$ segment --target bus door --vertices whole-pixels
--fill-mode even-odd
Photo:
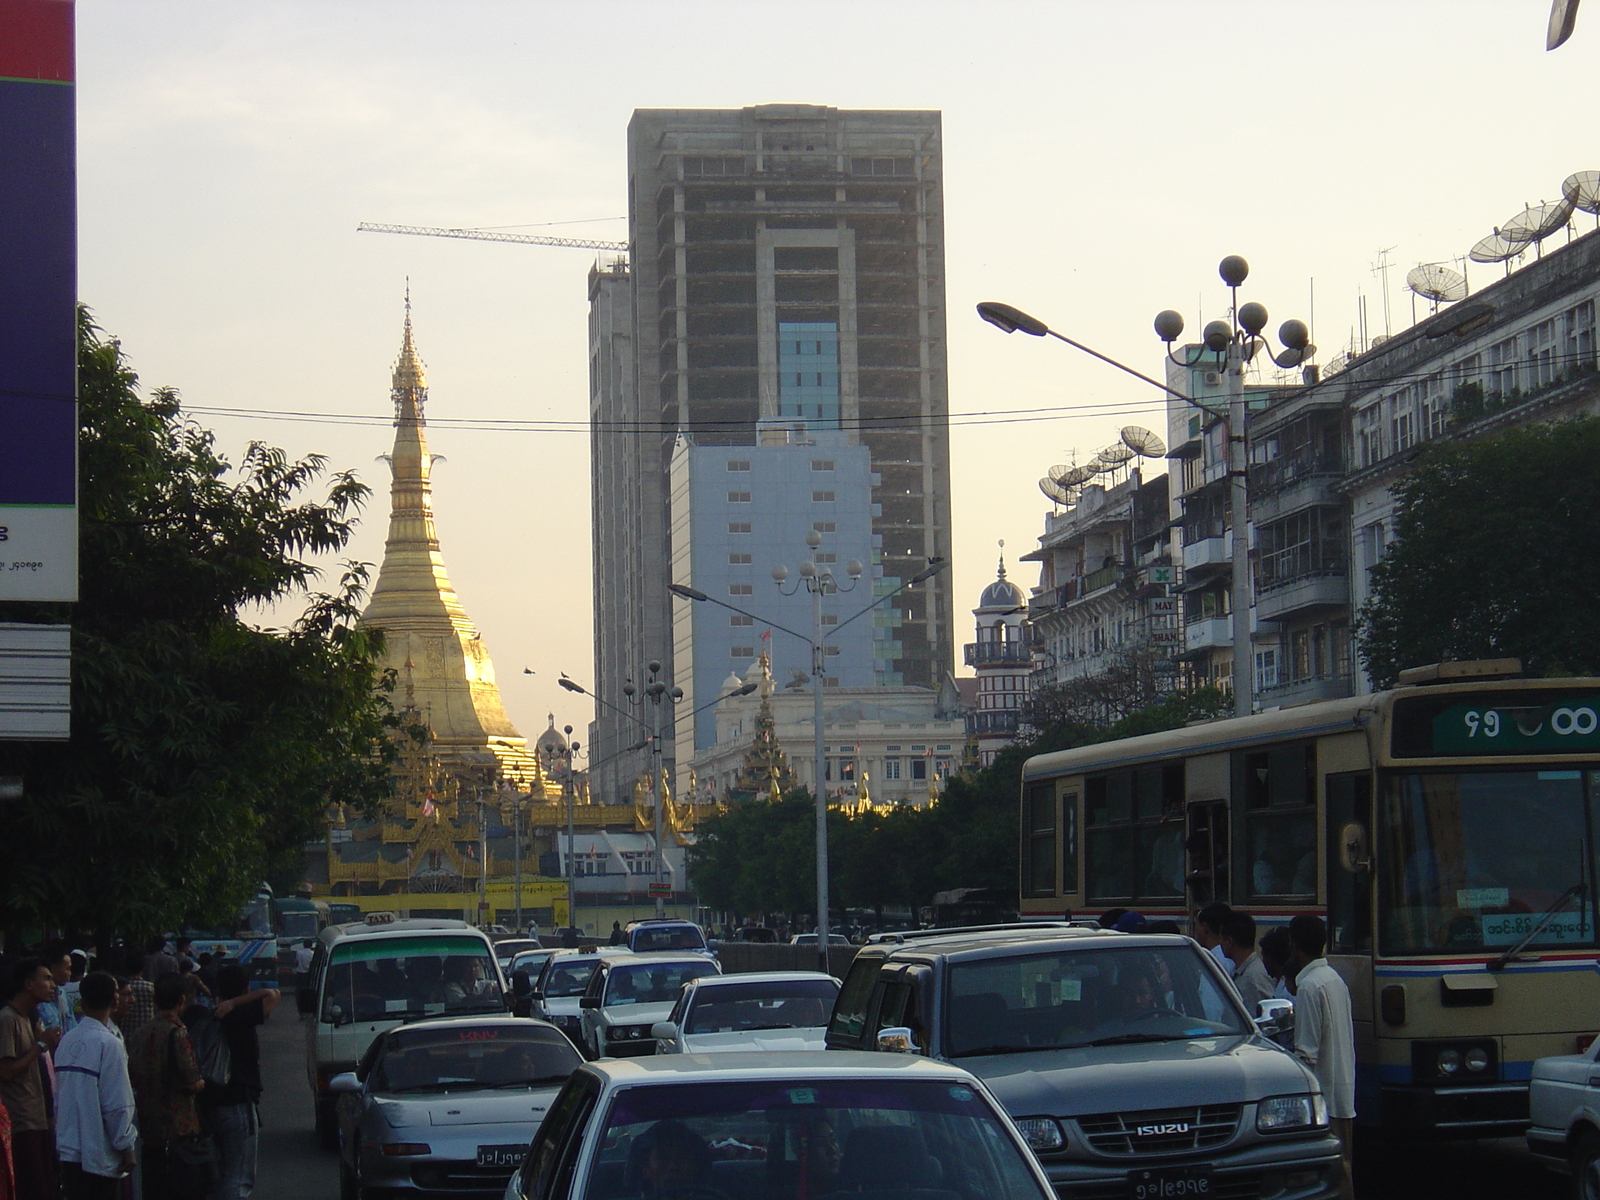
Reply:
[[[1327,910],[1329,953],[1370,955],[1372,948],[1372,793],[1370,772],[1361,771],[1327,776],[1325,781]]]
[[[1216,900],[1228,901],[1231,896],[1229,881],[1229,815],[1227,799],[1189,801],[1187,808],[1186,846],[1188,854],[1188,869],[1187,880],[1191,909],[1197,910]]]

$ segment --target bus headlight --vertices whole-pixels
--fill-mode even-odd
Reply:
[[[1440,1051],[1436,1060],[1436,1069],[1441,1076],[1452,1076],[1460,1069],[1462,1056],[1459,1051],[1453,1048],[1447,1048]]]
[[[1475,1047],[1468,1050],[1464,1058],[1464,1062],[1467,1070],[1474,1073],[1481,1073],[1488,1068],[1490,1061],[1489,1056],[1485,1050]]]

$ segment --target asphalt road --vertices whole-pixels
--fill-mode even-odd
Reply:
[[[260,1103],[261,1123],[257,1184],[252,1200],[338,1200],[337,1153],[319,1147],[314,1131],[313,1107],[305,1073],[305,1031],[291,992],[287,994],[260,1033],[264,1092]]]
[[[1358,1200],[1506,1200],[1562,1200],[1570,1194],[1569,1182],[1530,1157],[1520,1139],[1472,1142],[1405,1144],[1364,1137],[1358,1139],[1355,1176]],[[313,1129],[313,1111],[304,1068],[304,1028],[294,1008],[293,995],[287,995],[261,1033],[264,1093],[261,1103],[262,1124],[257,1185],[253,1200],[338,1200],[337,1154],[319,1147]]]

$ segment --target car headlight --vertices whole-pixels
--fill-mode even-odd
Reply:
[[[1059,1149],[1064,1145],[1064,1135],[1061,1127],[1057,1121],[1048,1117],[1029,1117],[1017,1119],[1015,1123],[1029,1148],[1034,1151],[1047,1151]]]
[[[1468,1050],[1464,1057],[1465,1066],[1469,1072],[1480,1073],[1487,1069],[1490,1061],[1488,1053],[1483,1048],[1475,1047]]]
[[[1460,1051],[1453,1048],[1447,1048],[1440,1051],[1436,1060],[1436,1067],[1439,1074],[1446,1076],[1455,1074],[1461,1066],[1462,1058]]]
[[[405,1125],[406,1105],[396,1102],[380,1102],[377,1106],[380,1114],[391,1127],[398,1128]]]
[[[1327,1125],[1326,1102],[1322,1093],[1268,1097],[1258,1102],[1256,1125],[1259,1132],[1276,1132],[1288,1130],[1320,1127]]]

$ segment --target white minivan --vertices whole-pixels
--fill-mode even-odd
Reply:
[[[318,1135],[329,1145],[336,1136],[335,1097],[327,1088],[332,1077],[354,1069],[377,1035],[406,1021],[436,1016],[504,1013],[507,1007],[504,982],[487,935],[462,921],[441,919],[399,919],[392,913],[370,913],[363,923],[327,927],[320,935],[310,973],[310,986],[299,993],[299,1009],[307,1018],[307,1074],[313,1093]]]

